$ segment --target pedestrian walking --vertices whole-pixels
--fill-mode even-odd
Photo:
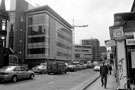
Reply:
[[[112,66],[110,64],[109,66],[109,74],[111,75],[112,70]]]
[[[100,74],[101,78],[102,88],[104,85],[104,88],[106,88],[107,82],[108,69],[107,64],[106,66],[104,61],[100,67]]]

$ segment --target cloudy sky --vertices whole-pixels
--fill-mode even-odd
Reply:
[[[80,44],[80,40],[85,39],[95,38],[99,39],[100,43],[100,45],[105,45],[104,42],[104,40],[106,40],[110,39],[109,34],[109,26],[112,26],[114,22],[114,18],[113,17],[114,13],[129,12],[131,11],[132,3],[133,5],[133,0],[26,0],[29,2],[34,5],[40,5],[40,6],[44,5],[48,5],[72,25],[73,25],[73,18],[74,20],[74,25],[87,25],[88,23],[88,27],[82,28],[75,27],[75,42],[76,44]],[[9,9],[9,5],[10,0],[5,0],[6,2],[7,9]]]

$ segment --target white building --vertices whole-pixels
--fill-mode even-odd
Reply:
[[[92,50],[92,46],[90,45],[75,45],[75,61],[78,61],[86,63],[87,61],[91,61],[93,57]]]

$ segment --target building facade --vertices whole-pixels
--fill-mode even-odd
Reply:
[[[7,47],[9,47],[13,49],[14,36],[15,24],[15,11],[10,11],[8,12],[10,20],[8,23],[8,30],[7,34],[8,32],[7,37],[7,41],[6,39],[7,43]]]
[[[7,30],[7,23],[9,19],[8,14],[8,13],[5,8],[5,0],[1,0],[0,7],[0,68],[4,66],[8,65],[8,56],[6,52],[6,44]]]
[[[87,61],[92,61],[93,57],[92,50],[92,46],[90,45],[75,45],[75,61],[78,61],[83,63],[87,63]]]
[[[37,59],[39,62],[39,59],[44,61],[46,59],[55,60],[53,59],[59,60],[63,60],[67,61],[72,59],[72,36],[71,25],[69,24],[57,14],[48,6],[44,6],[36,9],[28,10],[24,13],[26,13],[26,38],[25,59],[29,61],[30,60]]]
[[[105,59],[105,55],[104,57],[105,53],[107,53],[107,50],[105,46],[100,46],[100,59],[104,60]]]
[[[15,22],[12,26],[12,24],[10,24],[10,27],[15,29],[13,31],[13,49],[22,61],[24,63],[31,65],[31,66],[45,62],[48,60],[54,60],[68,62],[66,61],[72,60],[72,32],[71,30],[72,26],[59,15],[52,9],[48,6],[49,5],[39,7],[32,9],[30,9],[28,8],[29,4],[23,0],[16,0],[16,9],[14,13]],[[9,29],[11,33],[13,29]],[[11,44],[11,42],[12,40],[9,40]],[[11,37],[11,36],[12,35],[8,36]]]
[[[92,45],[93,59],[93,61],[98,61],[100,58],[100,47],[99,49],[100,43],[98,39],[85,39],[83,40],[82,41],[82,45]]]
[[[134,19],[135,14],[134,12],[135,6],[135,2],[134,0],[133,5],[131,11],[132,12],[118,13],[114,14],[114,25],[109,28],[110,30],[110,34],[111,40],[115,40],[116,44],[116,46],[112,48],[116,55],[115,65],[116,73],[116,78],[119,84],[118,87],[119,90],[122,89],[127,89],[127,86],[129,90],[129,86],[133,84],[133,82],[132,81],[135,81],[135,71],[134,73],[135,68],[134,63],[135,59],[134,55],[135,57],[135,42],[134,44],[135,40],[134,38],[135,28],[135,17]],[[124,84],[128,82],[129,84]],[[132,80],[130,84],[130,83],[130,80]],[[134,87],[133,88],[134,90]]]

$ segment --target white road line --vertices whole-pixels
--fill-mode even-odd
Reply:
[[[55,82],[53,82],[48,82],[48,84],[51,84]]]

